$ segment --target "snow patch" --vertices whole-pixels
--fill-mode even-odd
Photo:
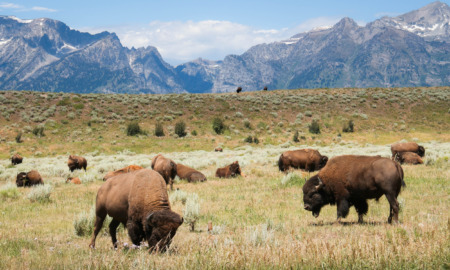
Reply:
[[[14,16],[8,16],[8,18],[12,19],[20,23],[30,23],[34,20],[23,20]]]
[[[12,38],[11,38],[7,40],[3,39],[0,40],[0,46],[2,46],[6,44],[12,40]]]

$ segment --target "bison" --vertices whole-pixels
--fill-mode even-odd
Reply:
[[[136,165],[130,165],[121,169],[110,172],[109,172],[103,177],[103,181],[105,181],[110,178],[120,174],[126,173],[137,170],[144,169],[143,167]]]
[[[207,180],[205,175],[198,171],[194,169],[184,165],[178,163],[177,166],[177,176],[181,179],[185,179],[189,181],[187,182],[203,182]]]
[[[238,87],[236,90],[236,93],[240,93],[242,91],[242,87]]]
[[[167,185],[171,184],[170,185],[170,189],[173,190],[173,180],[176,176],[177,172],[177,164],[171,160],[167,158],[166,158],[161,154],[159,154],[153,158],[151,166],[153,170],[157,171],[163,177],[166,182]]]
[[[96,237],[100,231],[107,214],[112,218],[109,229],[114,248],[117,248],[116,228],[122,223],[127,229],[133,245],[139,245],[143,239],[149,243],[150,250],[163,251],[169,247],[174,236],[178,228],[183,222],[183,218],[178,214],[172,211],[168,195],[165,181],[161,175],[156,172],[149,169],[142,169],[125,174],[121,174],[111,178],[102,185],[98,191],[96,199],[96,216],[93,235],[89,246],[94,249]]]
[[[19,187],[28,187],[30,186],[42,184],[43,185],[44,183],[40,174],[35,170],[32,170],[28,172],[29,173],[23,172],[19,173],[16,178],[16,185]]]
[[[231,164],[227,166],[222,168],[218,168],[216,171],[216,177],[222,178],[226,178],[235,177],[239,175],[242,175],[240,167],[238,161],[236,161]]]
[[[400,152],[413,152],[417,154],[421,157],[424,157],[425,153],[425,148],[422,146],[421,146],[414,142],[406,142],[404,143],[396,143],[391,145],[392,159],[393,161],[394,159],[396,154]]]
[[[263,89],[263,91],[267,91],[268,89],[268,87],[266,85]]]
[[[79,184],[81,184],[81,180],[77,177],[69,177],[66,181],[66,183]]]
[[[77,169],[81,170],[83,168],[86,172],[87,163],[86,159],[82,157],[73,155],[70,155],[67,163],[70,171],[72,172]]]
[[[299,150],[287,151],[281,154],[278,162],[279,170],[285,172],[289,170],[290,168],[303,169],[306,171],[311,172],[319,170],[325,166],[328,160],[328,156],[322,156],[317,150],[311,149],[301,149]]]
[[[215,152],[223,152],[223,148],[219,147],[217,147],[213,150],[215,150]]]
[[[13,155],[11,159],[12,165],[14,165],[21,164],[23,160],[23,157],[22,157],[18,154],[17,153]]]
[[[405,164],[412,164],[414,165],[419,164],[423,164],[423,161],[419,155],[413,152],[398,152],[393,159],[401,164],[407,163]]]
[[[329,204],[333,205],[337,203],[337,223],[348,215],[349,211],[349,207],[354,206],[358,214],[358,222],[363,223],[363,216],[368,212],[368,206],[367,199],[378,199],[383,195],[385,195],[390,205],[390,214],[387,223],[398,222],[399,205],[397,198],[402,186],[406,186],[403,177],[403,170],[399,164],[387,158],[376,156],[367,156],[345,155],[332,158],[327,164],[318,174],[310,178],[303,186],[303,193],[304,209],[308,211],[312,211],[313,216],[318,217],[323,206]]]

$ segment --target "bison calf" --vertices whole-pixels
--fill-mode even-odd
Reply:
[[[130,165],[128,166],[123,168],[115,171],[109,172],[104,176],[103,181],[105,181],[110,178],[120,174],[126,173],[137,170],[143,169],[143,167],[136,165]]]
[[[412,164],[414,165],[419,164],[423,164],[423,161],[419,155],[413,152],[398,152],[393,159],[401,164],[407,163],[405,164]]]
[[[177,164],[177,176],[181,179],[185,179],[189,181],[187,182],[203,182],[207,180],[205,175],[198,171],[194,169],[187,166],[181,164]]]
[[[231,164],[227,166],[222,168],[218,168],[216,171],[216,177],[222,178],[226,178],[235,177],[239,175],[243,175],[241,174],[241,170],[238,161],[236,161]]]
[[[367,214],[368,208],[367,199],[378,199],[383,195],[385,195],[390,205],[390,214],[387,222],[398,222],[399,205],[397,198],[402,186],[406,186],[403,179],[403,171],[400,165],[390,159],[380,157],[344,155],[332,158],[322,170],[316,175],[310,178],[303,186],[303,193],[304,209],[312,212],[313,216],[318,217],[323,206],[329,204],[333,205],[337,203],[337,221],[339,221],[347,216],[349,212],[349,207],[354,206],[359,216],[358,221],[363,223],[363,215]]]

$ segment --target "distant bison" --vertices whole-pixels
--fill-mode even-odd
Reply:
[[[137,170],[144,169],[143,167],[136,165],[130,165],[121,169],[110,172],[109,172],[103,177],[103,181],[105,181],[110,178],[120,174],[126,173]]]
[[[81,170],[83,168],[86,172],[87,163],[86,159],[82,157],[73,155],[70,155],[67,163],[70,171],[72,172],[77,169]]]
[[[215,152],[223,152],[223,149],[221,147],[217,147],[216,149],[215,147]]]
[[[398,222],[399,205],[397,198],[402,186],[406,186],[403,177],[403,170],[399,164],[387,158],[367,156],[345,155],[332,158],[327,164],[318,174],[310,178],[303,186],[303,193],[304,209],[312,212],[315,217],[319,216],[322,206],[329,204],[333,205],[337,203],[337,221],[339,221],[347,216],[349,212],[349,207],[354,206],[359,216],[358,222],[363,223],[363,215],[367,214],[368,208],[367,199],[374,199],[378,200],[381,196],[385,195],[389,202],[390,206],[390,214],[387,222]]]
[[[22,158],[20,155],[16,153],[16,154],[13,155],[11,159],[12,164],[14,165],[21,164],[23,160],[23,156]]]
[[[177,166],[177,176],[181,179],[185,179],[189,181],[187,182],[203,182],[207,180],[205,175],[198,171],[194,169],[184,165],[178,163]]]
[[[400,152],[413,152],[417,154],[421,157],[424,157],[425,151],[424,147],[417,144],[418,143],[412,142],[406,142],[404,143],[396,143],[391,145],[392,159],[393,161],[394,159],[396,154]]]
[[[178,214],[172,211],[165,182],[161,175],[154,171],[147,169],[143,169],[124,174],[121,174],[111,178],[102,185],[98,191],[96,199],[96,216],[93,235],[89,246],[94,249],[96,237],[100,231],[107,214],[113,218],[109,226],[109,230],[114,247],[117,248],[116,228],[122,223],[126,228],[133,244],[139,246],[142,240],[147,240],[150,250],[163,251],[170,247],[172,239],[175,235],[178,228],[183,222],[183,218]]]
[[[166,182],[167,185],[171,184],[170,185],[170,189],[173,190],[173,179],[176,177],[177,173],[177,164],[170,159],[166,158],[161,154],[159,154],[153,158],[151,166],[153,170],[157,171],[163,177]]]
[[[236,90],[236,93],[240,93],[242,91],[242,87],[238,87]]]
[[[66,183],[79,184],[81,184],[81,180],[77,177],[69,177],[66,181]]]
[[[265,91],[269,90],[268,89],[268,87],[266,86],[262,89]]]
[[[423,164],[423,161],[419,155],[413,152],[397,152],[394,158],[395,162],[396,161],[400,163],[401,164],[405,164],[403,163],[416,165],[419,164]]]
[[[222,178],[226,178],[235,177],[239,175],[242,175],[240,167],[238,161],[236,161],[231,164],[227,166],[222,168],[218,168],[216,171],[216,177]]]
[[[16,178],[16,185],[19,187],[27,187],[35,185],[44,184],[44,183],[40,174],[35,170],[32,170],[27,173],[23,172],[19,173]]]
[[[311,149],[301,149],[299,150],[287,151],[281,154],[278,162],[279,170],[284,172],[289,170],[290,168],[303,169],[306,171],[310,172],[314,171],[319,170],[325,166],[328,160],[328,156],[322,156],[317,150]]]

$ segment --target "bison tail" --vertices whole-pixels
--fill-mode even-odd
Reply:
[[[402,168],[400,164],[396,163],[397,170],[401,179],[401,181],[402,187],[406,188],[406,184],[404,180],[404,173]]]

